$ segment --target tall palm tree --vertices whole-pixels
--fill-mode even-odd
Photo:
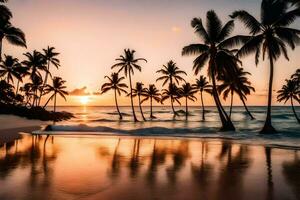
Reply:
[[[280,102],[284,101],[285,104],[288,100],[290,100],[295,117],[297,120],[299,124],[300,122],[300,121],[299,117],[298,117],[294,107],[293,100],[296,100],[299,104],[300,102],[300,97],[299,99],[300,91],[300,86],[298,82],[294,80],[286,80],[286,84],[282,86],[282,89],[277,92],[278,94],[277,98],[278,102]]]
[[[251,94],[251,91],[255,92],[255,88],[251,86],[251,83],[246,76],[252,74],[243,70],[243,68],[239,68],[235,74],[234,73],[234,78],[224,78],[223,83],[217,87],[220,94],[221,93],[223,92],[223,97],[225,101],[230,93],[231,96],[230,111],[229,117],[231,118],[232,109],[233,105],[233,101],[234,93],[238,95],[242,102],[245,108],[247,113],[251,118],[252,120],[255,119],[249,110],[245,102],[247,98],[246,96]]]
[[[64,96],[68,95],[68,92],[64,89],[66,89],[66,86],[64,84],[67,82],[62,79],[63,78],[58,77],[54,77],[52,81],[53,81],[52,85],[47,84],[45,90],[45,94],[53,93],[49,98],[44,107],[48,104],[50,100],[54,99],[54,112],[56,112],[56,104],[57,94],[63,98],[66,102],[66,97]]]
[[[179,100],[181,96],[180,96],[178,87],[174,84],[176,83],[171,84],[170,82],[168,89],[163,89],[162,92],[161,103],[163,104],[164,101],[170,98],[171,103],[171,107],[173,112],[174,118],[177,114],[177,113],[174,108],[173,104],[175,103],[173,102],[177,102],[180,106],[181,104]]]
[[[22,79],[21,78],[21,77],[17,70],[20,65],[20,64],[18,59],[8,55],[5,55],[5,59],[0,65],[0,77],[5,77],[8,84],[11,82],[13,83],[15,81],[12,79],[16,78],[18,80]]]
[[[230,16],[234,19],[240,19],[250,31],[251,39],[238,51],[237,56],[242,57],[250,54],[255,53],[256,64],[258,64],[261,53],[263,54],[263,58],[264,60],[266,53],[269,59],[270,71],[268,93],[268,105],[267,114],[264,126],[261,131],[261,133],[272,133],[276,132],[275,128],[272,126],[271,117],[272,93],[273,84],[274,62],[283,54],[286,59],[288,60],[287,45],[294,49],[300,38],[299,39],[300,30],[291,28],[289,27],[299,15],[299,8],[291,9],[287,1],[271,0],[262,0],[261,7],[261,17],[260,21],[246,11],[242,10],[236,11]]]
[[[202,120],[205,121],[205,110],[203,98],[203,92],[206,92],[211,94],[211,91],[212,87],[207,80],[202,74],[199,79],[196,79],[196,83],[192,85],[194,86],[193,87],[199,91],[200,91],[200,95],[202,108]]]
[[[165,85],[168,83],[170,84],[168,85],[173,85],[173,82],[175,85],[175,81],[178,85],[180,81],[186,81],[180,76],[184,75],[188,75],[183,71],[179,69],[179,68],[174,61],[170,60],[167,64],[168,65],[163,65],[162,69],[159,70],[155,73],[159,73],[163,75],[157,79],[156,82],[160,81],[164,81],[162,85],[164,86]],[[174,106],[173,104],[174,102],[172,94],[170,95],[172,110],[174,111]],[[174,115],[178,115],[176,114],[178,113],[174,112]]]
[[[37,106],[38,100],[38,92],[41,92],[41,87],[43,83],[42,79],[38,76],[34,76],[31,83],[29,83],[29,87],[30,86],[33,93],[33,101],[31,106],[33,106],[31,107]]]
[[[10,44],[23,47],[26,47],[26,42],[25,35],[22,30],[13,26],[12,25],[9,21],[10,20],[0,20],[0,61],[2,61],[2,50],[3,40],[6,39]]]
[[[135,114],[133,102],[132,89],[132,84],[131,75],[134,75],[134,69],[136,69],[139,71],[141,71],[141,67],[138,63],[140,62],[138,61],[143,61],[147,62],[147,60],[143,58],[136,58],[134,57],[135,51],[136,50],[124,49],[124,55],[120,55],[120,57],[115,60],[119,63],[117,63],[112,66],[111,69],[118,68],[119,68],[118,73],[122,71],[123,71],[126,77],[127,77],[128,74],[129,79],[130,91],[130,93],[131,104],[134,120],[135,122],[138,121]]]
[[[136,85],[135,89],[132,90],[132,94],[133,92],[132,96],[135,97],[137,96],[138,98],[139,106],[141,114],[142,117],[145,122],[146,120],[143,113],[142,106],[141,96],[145,96],[146,88],[143,87],[144,84],[140,82],[137,82]]]
[[[161,100],[161,93],[160,95],[159,91],[154,84],[150,84],[149,87],[150,88],[145,88],[145,96],[144,94],[145,98],[142,100],[142,104],[145,100],[146,101],[150,99],[150,117],[151,119],[156,118],[153,114],[153,109],[152,111],[153,104],[152,106],[153,102],[153,98],[156,102],[160,102]]]
[[[42,72],[44,72],[48,73],[48,71],[46,65],[46,61],[41,53],[35,50],[32,53],[28,52],[24,54],[26,58],[27,59],[23,61],[22,64],[29,68],[30,72],[30,77],[32,81],[36,76],[42,79],[41,71]]]
[[[56,57],[60,54],[56,52],[54,47],[49,47],[48,45],[47,49],[43,49],[43,54],[42,54],[47,64],[47,70],[45,74],[44,82],[42,87],[42,91],[47,83],[49,74],[51,77],[50,68],[51,64],[58,69],[60,66],[60,60]],[[39,105],[40,103],[43,92],[41,92],[39,99]]]
[[[213,87],[212,90],[214,100],[222,123],[221,131],[229,131],[236,130],[232,122],[222,106],[217,90],[217,78],[221,76],[230,76],[236,67],[236,62],[239,62],[233,53],[233,52],[228,49],[243,43],[250,39],[248,36],[243,36],[239,35],[231,37],[229,37],[233,30],[234,26],[234,21],[232,20],[228,22],[223,26],[222,22],[213,10],[207,12],[206,28],[204,27],[200,18],[194,18],[191,23],[192,27],[195,29],[195,33],[202,39],[202,43],[195,44],[191,44],[183,48],[182,55],[198,55],[198,57],[194,60],[194,64],[193,68],[196,76],[208,61],[208,75],[212,82]]]
[[[185,85],[184,83],[180,89],[179,87],[179,92],[180,96],[185,97],[185,104],[186,110],[185,115],[186,113],[186,119],[187,119],[189,114],[188,113],[188,100],[194,101],[198,99],[193,95],[198,92],[197,91],[190,83],[185,83]]]
[[[121,82],[126,78],[124,77],[119,77],[119,74],[117,73],[112,73],[110,77],[106,76],[104,77],[107,78],[109,82],[103,84],[101,88],[101,94],[103,94],[111,90],[114,90],[115,102],[118,114],[119,114],[119,119],[122,120],[122,115],[119,109],[117,98],[117,94],[120,95],[121,95],[123,91],[123,93],[127,94],[127,91],[124,89],[129,87],[124,83]]]

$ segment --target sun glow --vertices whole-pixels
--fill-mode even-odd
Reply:
[[[90,100],[89,96],[82,96],[82,98],[81,96],[79,100],[82,105],[87,105],[88,104]]]

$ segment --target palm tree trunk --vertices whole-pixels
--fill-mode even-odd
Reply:
[[[0,40],[0,62],[2,62],[2,49],[3,41],[3,37],[1,37]]]
[[[56,111],[56,92],[54,95],[54,114]]]
[[[200,91],[201,100],[202,108],[202,120],[205,121],[205,109],[203,99],[203,93],[204,92]]]
[[[251,120],[254,120],[255,118],[248,109],[248,108],[243,98],[241,98],[241,100],[244,106],[247,113],[251,118]]]
[[[186,96],[186,106],[185,104],[186,108],[186,121],[188,117],[188,98]]]
[[[297,119],[298,123],[300,123],[300,119],[298,117],[293,104],[293,98],[291,98],[291,101],[292,109],[296,119]]]
[[[152,102],[152,95],[150,98],[150,118],[155,118],[153,115]]]
[[[141,103],[140,95],[138,95],[139,105],[140,110],[141,114],[142,117],[144,121],[146,121],[145,117],[144,117]]]
[[[118,106],[117,95],[116,89],[114,89],[115,97],[115,102],[118,114],[119,114],[119,119],[122,120],[122,115],[120,111]]]
[[[47,83],[47,81],[49,73],[50,66],[50,62],[48,60],[47,66],[48,64],[47,69],[47,71],[45,75],[44,83],[43,83],[40,95],[38,105],[39,107],[40,103],[42,96],[45,86]]]
[[[136,122],[138,121],[136,117],[133,103],[132,88],[131,74],[129,70],[128,74],[129,72],[129,76],[130,88],[130,93],[131,103],[132,111],[134,119],[135,123]]]
[[[173,95],[171,93],[171,105],[174,117],[177,116],[177,112],[175,111],[173,103],[174,103]],[[172,77],[170,79],[170,84],[172,85],[173,84]]]
[[[45,108],[48,104],[50,102],[52,95],[47,101],[43,107],[45,110]]]
[[[268,98],[268,102],[267,115],[265,123],[263,129],[259,132],[262,134],[269,134],[276,133],[276,131],[274,127],[272,126],[271,117],[272,92],[273,80],[274,66],[272,54],[269,51],[270,67],[270,72],[269,83]]]
[[[232,91],[231,93],[231,100],[230,109],[229,118],[231,119],[232,110],[233,104],[233,97],[234,95]]]
[[[20,81],[18,79],[17,84],[16,91],[16,95],[18,95],[19,87],[19,83]]]

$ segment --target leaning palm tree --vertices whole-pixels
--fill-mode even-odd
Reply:
[[[244,36],[238,35],[233,37],[229,37],[233,30],[234,26],[234,21],[232,20],[228,22],[223,26],[222,22],[213,10],[207,12],[207,24],[205,29],[200,18],[194,18],[191,23],[192,27],[194,28],[197,35],[202,39],[202,43],[195,44],[191,44],[183,48],[182,55],[198,55],[198,57],[194,60],[194,64],[193,68],[196,75],[201,71],[207,62],[208,64],[208,75],[212,82],[213,87],[212,90],[213,97],[219,114],[222,124],[221,131],[229,131],[236,130],[232,122],[222,106],[217,90],[217,81],[218,77],[223,76],[231,76],[232,72],[236,69],[236,62],[239,62],[233,53],[233,52],[228,49],[243,43],[250,39],[248,36]]]
[[[163,81],[163,86],[167,84],[168,83],[171,85],[175,84],[175,81],[178,85],[180,81],[185,81],[182,77],[182,75],[187,75],[186,72],[183,71],[179,69],[179,68],[174,61],[170,60],[167,64],[168,65],[163,65],[162,69],[159,70],[155,73],[159,73],[163,75],[158,78],[157,78],[156,82],[159,81]],[[171,96],[171,103],[172,109],[174,112],[173,98],[172,94]],[[174,111],[175,115],[177,115],[176,111],[175,113]]]
[[[41,99],[43,92],[43,90],[46,84],[47,84],[49,74],[51,77],[50,68],[51,64],[58,69],[60,65],[60,60],[56,57],[60,54],[56,52],[54,47],[49,47],[48,45],[47,49],[43,49],[43,54],[42,54],[45,60],[47,66],[47,70],[45,74],[44,82],[42,87],[42,91],[39,98],[39,103],[37,104],[40,104]]]
[[[174,118],[177,114],[177,113],[174,108],[173,104],[175,103],[173,102],[177,102],[180,106],[181,104],[179,100],[181,97],[179,93],[179,90],[177,86],[173,83],[174,84],[169,84],[169,85],[168,89],[163,89],[162,92],[161,103],[163,104],[165,100],[170,99],[171,103],[171,106],[173,113]]]
[[[160,102],[161,100],[161,93],[160,95],[159,91],[154,84],[150,84],[149,87],[150,88],[145,88],[145,95],[144,93],[145,98],[142,100],[142,104],[145,100],[146,101],[150,99],[150,117],[151,119],[156,118],[153,114],[153,109],[152,111],[153,104],[152,106],[153,102],[153,98],[156,102]]]
[[[185,115],[186,113],[186,119],[187,119],[189,114],[188,111],[188,100],[194,101],[198,99],[194,96],[197,92],[196,88],[195,88],[189,83],[185,83],[185,85],[184,83],[180,89],[179,87],[179,92],[180,96],[185,98],[185,104],[186,110]]]
[[[220,94],[223,93],[223,98],[225,101],[230,93],[230,97],[231,95],[230,112],[229,117],[231,118],[233,104],[234,92],[238,95],[242,102],[245,108],[247,113],[251,118],[252,120],[255,119],[249,110],[245,102],[247,98],[246,96],[251,94],[251,91],[255,92],[255,88],[251,86],[251,83],[246,76],[252,74],[243,70],[243,68],[239,68],[234,75],[234,78],[224,78],[223,83],[217,87]]]
[[[125,88],[128,88],[128,86],[121,82],[126,78],[124,77],[119,77],[119,74],[117,73],[112,73],[110,77],[106,76],[104,77],[107,78],[109,82],[103,84],[101,88],[101,94],[103,94],[111,90],[114,90],[115,102],[118,114],[119,114],[119,119],[122,120],[122,115],[119,109],[117,98],[117,94],[120,95],[121,95],[123,91],[123,93],[127,94],[127,90],[126,92]]]
[[[62,79],[63,78],[58,77],[54,77],[52,81],[53,81],[52,85],[47,84],[45,90],[45,94],[53,93],[49,98],[44,107],[45,108],[49,102],[50,100],[54,99],[54,112],[56,112],[56,106],[57,94],[60,95],[66,102],[66,95],[68,95],[68,92],[64,89],[66,89],[66,86],[64,84],[67,82]]]
[[[261,17],[260,21],[246,11],[242,10],[236,11],[230,16],[234,19],[240,19],[250,31],[251,39],[238,51],[237,56],[242,57],[250,54],[255,53],[256,64],[258,64],[261,52],[264,60],[266,53],[270,63],[270,71],[268,93],[268,105],[267,114],[264,126],[261,131],[261,133],[273,133],[277,131],[272,127],[271,116],[272,94],[273,82],[274,62],[283,54],[286,59],[289,59],[286,45],[287,45],[294,49],[299,42],[300,38],[299,39],[300,30],[291,28],[289,27],[299,15],[299,8],[293,9],[286,1],[276,0],[262,0],[261,7]]]
[[[298,82],[294,80],[286,80],[286,84],[282,86],[282,89],[277,92],[278,94],[277,98],[278,102],[280,102],[284,101],[285,104],[288,100],[290,100],[295,117],[297,120],[299,124],[300,122],[300,121],[299,117],[298,117],[294,107],[293,100],[296,100],[299,104],[300,102],[300,97],[299,99],[300,91],[300,86]]]
[[[8,55],[9,56],[5,55],[5,59],[4,60],[0,65],[0,77],[5,77],[6,80],[9,85],[11,81],[13,83],[14,82],[14,78],[15,78],[20,81],[21,77],[17,70],[20,65],[18,59]]]
[[[194,86],[193,87],[199,91],[200,91],[200,95],[202,108],[202,120],[205,121],[205,110],[203,98],[203,92],[205,92],[211,94],[211,91],[212,87],[203,75],[201,75],[199,79],[196,79],[196,83],[192,85]]]
[[[143,87],[144,84],[140,82],[137,82],[136,85],[135,89],[132,90],[132,96],[135,97],[137,96],[138,98],[139,106],[141,114],[142,117],[145,122],[146,120],[143,113],[142,106],[141,96],[145,96],[146,88]]]
[[[17,46],[26,47],[26,42],[25,35],[22,31],[22,30],[13,26],[12,25],[9,21],[10,20],[0,20],[0,61],[2,61],[2,50],[3,40],[6,39],[9,43]]]
[[[143,58],[136,58],[134,57],[135,51],[136,50],[124,49],[124,55],[120,55],[120,57],[115,60],[119,62],[117,63],[112,66],[111,69],[118,68],[119,68],[118,73],[122,71],[123,71],[126,77],[127,77],[127,74],[129,78],[130,94],[131,104],[134,120],[135,122],[138,121],[135,114],[133,102],[132,89],[132,84],[131,75],[135,74],[134,73],[134,69],[136,69],[139,71],[141,71],[141,67],[138,63],[139,61],[143,61],[147,62],[147,60]]]

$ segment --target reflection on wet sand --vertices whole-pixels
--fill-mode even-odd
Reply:
[[[51,199],[186,199],[300,199],[300,160],[298,151],[274,149],[269,147],[241,145],[225,141],[156,139],[125,137],[73,137],[69,136],[59,137],[34,136],[24,135],[22,139],[0,145],[0,199],[42,199],[46,196]]]

